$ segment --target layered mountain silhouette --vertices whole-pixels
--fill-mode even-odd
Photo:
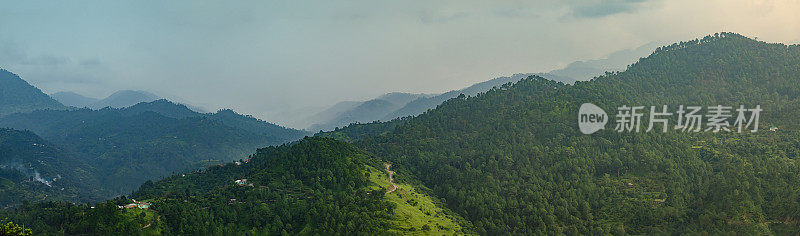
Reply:
[[[40,226],[40,233],[96,234],[158,232],[176,233],[329,234],[333,232],[388,234],[396,231],[425,234],[447,227],[432,220],[418,228],[408,221],[414,210],[424,211],[421,215],[448,217],[464,228],[459,233],[538,235],[625,235],[629,234],[722,235],[795,235],[800,233],[800,161],[800,117],[796,116],[800,106],[800,46],[764,43],[729,32],[662,47],[620,72],[612,72],[572,85],[533,75],[469,96],[462,93],[419,115],[396,120],[355,125],[317,135],[352,141],[352,145],[322,137],[305,138],[298,142],[260,149],[247,160],[145,183],[133,196],[153,202],[152,210],[133,217],[115,209],[117,204],[131,202],[119,197],[95,208],[42,202],[6,214],[12,221]],[[680,105],[702,106],[762,107],[760,129],[756,132],[617,132],[611,127],[588,136],[579,131],[576,120],[580,105],[589,102],[611,112],[622,106],[667,106],[674,110]],[[383,166],[399,177],[381,182],[375,166]],[[421,203],[411,189],[421,190],[441,200]],[[385,191],[391,183],[408,184],[396,191]],[[154,111],[138,114],[153,116]]]
[[[342,127],[352,123],[364,123],[379,120],[383,120],[389,114],[404,106],[410,102],[428,96],[423,94],[395,93],[389,93],[380,96],[374,99],[362,102],[341,102],[319,113],[315,116],[321,123],[315,124],[309,127],[308,130],[331,130],[337,127]]]
[[[98,103],[99,99],[87,97],[73,92],[59,92],[49,95],[54,99],[67,106],[70,106],[78,108],[84,108],[93,107],[93,104]]]
[[[347,101],[338,103],[331,107],[309,118],[316,124],[310,126],[307,130],[316,131],[323,130],[328,131],[354,123],[368,123],[374,121],[387,121],[408,116],[415,116],[434,108],[449,99],[455,98],[461,94],[468,96],[474,96],[478,94],[507,83],[513,83],[533,75],[537,75],[552,80],[570,84],[580,81],[586,81],[609,72],[624,70],[626,66],[649,54],[657,47],[657,43],[649,43],[633,49],[617,51],[602,59],[572,62],[564,68],[544,73],[522,73],[481,82],[460,90],[455,90],[440,94],[429,94],[389,93],[374,99],[362,102]]]
[[[68,106],[72,106],[78,108],[82,108],[101,109],[106,107],[115,108],[123,108],[132,106],[144,102],[151,102],[160,99],[160,97],[151,93],[145,91],[127,90],[120,90],[103,99],[90,98],[73,92],[60,92],[52,94],[51,96],[63,104]]]
[[[34,174],[49,179],[60,176],[59,185],[51,185],[41,181],[29,181],[22,185],[0,191],[0,195],[8,196],[2,204],[17,204],[25,199],[36,199],[40,196],[48,196],[53,200],[78,202],[102,199],[111,196],[128,193],[147,180],[156,179],[177,172],[184,172],[245,157],[259,147],[279,144],[296,140],[305,136],[306,132],[282,127],[229,110],[221,110],[215,113],[198,113],[182,105],[162,99],[130,105],[128,104],[142,100],[152,100],[155,96],[139,92],[118,92],[106,99],[94,103],[126,107],[114,108],[106,106],[100,110],[67,108],[9,72],[4,71],[9,77],[4,77],[3,82],[16,87],[15,93],[3,93],[9,100],[4,100],[0,110],[22,112],[7,114],[0,118],[0,126],[7,137],[2,143],[4,152],[0,161],[7,180],[36,179]]]

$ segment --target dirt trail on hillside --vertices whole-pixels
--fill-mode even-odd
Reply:
[[[389,178],[389,183],[391,184],[387,190],[387,194],[392,192],[399,188],[394,182],[393,177],[393,176],[395,173],[395,172],[390,170],[392,164],[387,163],[386,165],[385,163],[386,170],[388,174]]]

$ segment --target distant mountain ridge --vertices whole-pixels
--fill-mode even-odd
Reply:
[[[89,108],[95,109],[99,109],[107,107],[120,108],[129,107],[142,102],[151,102],[156,100],[161,97],[145,91],[129,90],[121,90],[112,94],[107,97],[92,104]]]
[[[386,115],[404,106],[414,100],[430,96],[431,95],[393,92],[382,95],[374,99],[361,102],[341,102],[313,116],[316,120],[316,123],[311,125],[308,129],[313,131],[326,130],[331,130],[337,127],[342,127],[352,123],[364,123],[379,120],[383,120]]]
[[[96,110],[85,108],[67,108],[17,77],[12,85],[24,85],[39,98],[46,98],[61,106],[61,110],[37,109],[22,113],[14,113],[0,117],[0,128],[12,128],[4,133],[18,137],[33,136],[27,140],[40,139],[33,143],[44,144],[52,149],[38,151],[30,147],[31,143],[5,143],[6,150],[26,150],[28,159],[4,160],[6,152],[0,154],[0,166],[3,162],[30,163],[44,166],[35,168],[43,177],[64,176],[65,183],[73,183],[65,186],[65,192],[60,192],[38,185],[10,185],[8,181],[0,180],[10,186],[8,191],[0,190],[0,196],[14,196],[11,202],[0,202],[12,204],[22,200],[21,196],[49,196],[54,199],[69,201],[82,201],[103,199],[114,195],[127,194],[145,181],[158,178],[177,172],[184,172],[245,157],[258,147],[282,144],[299,139],[309,134],[305,131],[286,128],[226,109],[213,113],[198,113],[181,104],[174,103],[164,99],[139,103],[123,108],[113,108],[109,106]],[[138,96],[145,93],[120,92],[108,99],[106,103],[123,106],[140,98],[150,99],[154,96]],[[19,179],[25,177],[7,168],[6,163],[6,179]],[[73,178],[70,173],[79,170],[71,167],[80,166],[86,173]],[[23,187],[28,189],[21,192],[16,187]],[[0,110],[9,107],[0,105]],[[85,184],[74,184],[81,181]]]
[[[15,74],[0,68],[0,117],[6,115],[19,112],[28,112],[45,109],[60,110],[66,109],[67,107],[50,97]]]
[[[552,80],[570,84],[580,81],[586,81],[609,72],[624,70],[626,66],[635,62],[640,58],[646,56],[656,48],[658,44],[653,42],[632,49],[622,50],[610,54],[606,58],[573,62],[563,68],[541,73],[520,73],[509,76],[505,76],[478,83],[462,89],[454,90],[440,94],[425,95],[421,94],[399,93],[390,93],[382,95],[375,99],[362,102],[341,102],[315,115],[317,123],[310,126],[307,130],[314,131],[328,131],[354,123],[368,123],[374,121],[388,121],[398,118],[419,115],[430,109],[434,109],[445,101],[463,94],[467,96],[474,96],[478,94],[507,83],[513,83],[533,75],[540,76]],[[377,100],[385,100],[392,102],[379,104]]]
[[[87,97],[73,92],[65,91],[54,93],[49,95],[56,100],[67,106],[70,106],[78,108],[91,107],[95,103],[99,102],[99,99]]]

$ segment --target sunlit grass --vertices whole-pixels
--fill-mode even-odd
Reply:
[[[454,217],[446,213],[445,210],[435,204],[433,198],[425,194],[418,192],[415,187],[409,184],[395,182],[399,187],[396,191],[387,194],[386,199],[396,204],[395,215],[394,221],[396,228],[389,230],[390,233],[421,235],[459,235],[463,234],[463,228],[457,222]],[[383,170],[379,170],[373,167],[368,167],[370,179],[373,189],[382,188],[386,189],[390,184],[388,180],[388,174]]]

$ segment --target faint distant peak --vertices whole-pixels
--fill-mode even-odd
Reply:
[[[118,108],[130,107],[139,103],[146,102],[151,102],[160,99],[160,97],[152,93],[146,91],[132,90],[120,90],[103,99],[92,104],[89,108],[95,109],[99,109],[107,107]]]

